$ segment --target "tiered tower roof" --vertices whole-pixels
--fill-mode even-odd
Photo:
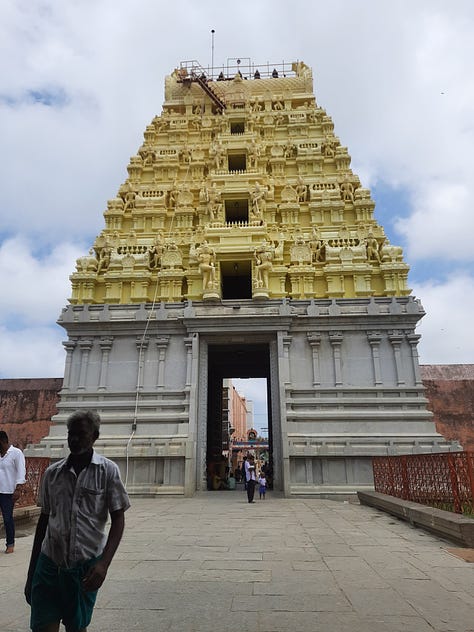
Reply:
[[[270,65],[239,67],[209,77],[196,62],[183,62],[165,81],[165,98],[162,113],[154,118],[144,133],[144,142],[128,165],[128,178],[107,205],[104,229],[96,239],[89,255],[80,258],[72,278],[72,303],[125,303],[162,301],[289,298],[296,299],[410,295],[407,285],[408,266],[404,263],[401,248],[391,245],[373,215],[375,206],[370,194],[350,168],[349,153],[335,134],[332,120],[316,102],[311,69],[302,62],[282,67]]]

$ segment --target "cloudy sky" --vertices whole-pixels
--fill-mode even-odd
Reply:
[[[257,1],[180,0],[165,3],[154,0],[4,0],[0,5],[0,137],[1,149],[0,190],[0,377],[55,377],[64,374],[63,330],[54,323],[70,294],[69,278],[77,257],[86,253],[103,226],[103,210],[127,175],[126,166],[139,147],[145,127],[162,108],[164,77],[183,60],[197,59],[204,67],[211,63],[211,29],[215,29],[214,65],[224,65],[228,58],[246,57],[258,64],[302,60],[313,68],[316,99],[334,119],[336,133],[352,155],[352,167],[376,199],[376,216],[393,244],[402,245],[411,270],[408,282],[428,312],[421,324],[420,360],[424,363],[474,363],[474,337],[470,334],[474,310],[473,230],[474,134],[474,3],[470,0],[406,0]]]

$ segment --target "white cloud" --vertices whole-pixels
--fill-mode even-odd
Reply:
[[[430,357],[435,347],[441,357],[473,358],[472,350],[458,350],[459,333],[466,339],[468,320],[459,316],[458,331],[450,327],[442,354],[440,340],[430,336],[430,323],[445,317],[445,302],[435,300],[437,293],[449,295],[451,304],[464,311],[468,276],[433,279],[432,284],[420,284],[416,264],[435,259],[441,275],[446,261],[468,266],[472,258],[474,160],[470,159],[474,138],[474,4],[469,0],[428,0],[387,2],[334,0],[324,5],[298,0],[290,4],[244,0],[230,16],[227,3],[185,1],[165,5],[147,0],[100,0],[79,3],[45,0],[40,3],[0,3],[0,133],[3,159],[0,177],[2,231],[12,237],[0,242],[0,279],[9,279],[8,290],[0,299],[2,338],[19,341],[14,327],[53,324],[70,293],[68,277],[74,270],[74,258],[85,253],[103,226],[102,210],[127,176],[126,167],[130,156],[137,152],[145,127],[162,108],[164,77],[183,59],[196,59],[206,66],[211,60],[211,28],[215,28],[215,63],[225,65],[227,58],[249,57],[257,63],[302,59],[314,68],[316,98],[334,119],[336,132],[353,157],[353,167],[367,187],[379,182],[398,188],[410,202],[409,216],[394,222],[411,268],[411,281],[429,312],[422,325],[424,357]],[[64,94],[58,104],[45,105],[26,98],[33,91]],[[32,367],[25,348],[23,362],[25,371]],[[392,216],[395,221],[400,210],[393,208]],[[44,363],[45,376],[53,374]]]
[[[422,336],[419,346],[420,363],[429,364],[473,363],[474,357],[473,317],[474,311],[474,277],[461,272],[441,281],[432,281],[420,284],[415,284],[414,293],[421,298],[426,314],[418,327],[418,331]]]
[[[59,244],[51,251],[39,257],[33,253],[31,245],[22,236],[6,240],[0,247],[0,277],[7,282],[7,291],[0,292],[0,323],[4,324],[8,323],[44,326],[55,322],[70,293],[69,274],[75,269],[75,261],[83,252],[82,248],[67,243]]]
[[[54,328],[42,326],[10,330],[0,325],[0,350],[1,364],[0,377],[7,378],[58,377],[63,377],[64,371],[65,353],[61,343],[65,336],[58,326]]]
[[[438,261],[473,261],[472,235],[474,234],[474,215],[472,211],[472,197],[474,193],[466,183],[450,182],[431,182],[425,181],[418,188],[414,202],[414,210],[410,217],[396,220],[395,228],[405,237],[408,245],[406,252],[409,261],[413,261],[432,258]]]

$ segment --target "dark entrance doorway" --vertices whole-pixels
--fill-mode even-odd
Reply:
[[[221,279],[222,297],[224,300],[229,299],[250,299],[252,295],[251,272],[251,262],[248,260],[240,261],[222,261],[220,265],[221,271]]]
[[[226,466],[230,467],[232,453],[231,436],[226,408],[224,382],[225,378],[266,378],[267,392],[268,438],[268,459],[271,464],[272,456],[273,434],[271,412],[270,363],[270,352],[269,345],[264,342],[254,344],[209,344],[208,351],[207,442],[206,462],[208,477],[208,488],[212,489],[212,478],[217,470],[221,474]]]

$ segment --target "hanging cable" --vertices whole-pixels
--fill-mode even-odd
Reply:
[[[156,281],[155,290],[150,310],[147,317],[145,327],[140,341],[139,348],[138,358],[137,377],[135,393],[135,401],[131,432],[126,445],[126,461],[125,486],[127,488],[129,468],[129,452],[131,443],[137,429],[138,419],[138,411],[140,395],[140,389],[143,365],[143,354],[146,337],[156,307],[159,284],[158,275]],[[168,233],[168,239],[171,238],[176,208],[176,200],[173,214],[171,218],[170,227]],[[188,162],[188,167],[185,175],[184,182],[186,183],[189,175],[190,165]]]

